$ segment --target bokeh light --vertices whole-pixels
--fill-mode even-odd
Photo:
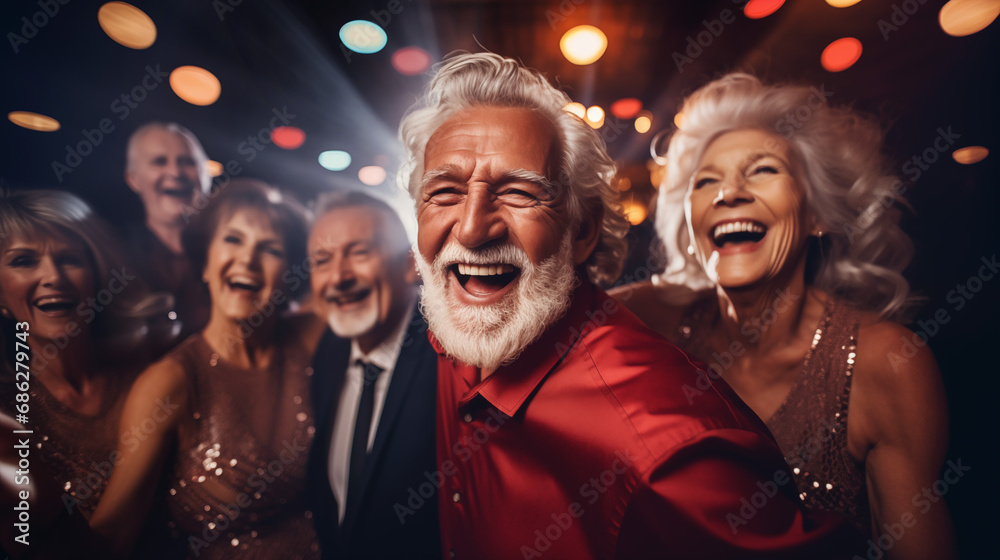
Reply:
[[[611,105],[610,110],[611,114],[620,119],[630,119],[635,117],[642,109],[642,102],[636,98],[624,98],[616,101]]]
[[[750,0],[744,7],[744,12],[745,16],[751,19],[760,19],[769,16],[778,10],[785,2],[785,0]]]
[[[329,150],[321,153],[318,159],[321,166],[331,171],[341,171],[349,167],[352,160],[349,153],[341,150]]]
[[[385,169],[376,165],[372,165],[370,166],[362,167],[358,173],[359,180],[363,183],[370,186],[376,186],[381,184],[385,181],[387,174]]]
[[[949,35],[959,37],[973,34],[984,29],[1000,16],[1000,0],[951,0],[942,7],[939,13],[939,22],[943,30]]]
[[[679,112],[674,116],[673,121],[675,125],[678,129],[681,129],[684,121],[684,114],[683,112]]]
[[[969,146],[954,151],[952,154],[953,159],[960,164],[968,165],[980,162],[988,156],[989,150],[982,146]]]
[[[206,163],[206,167],[211,177],[217,177],[223,174],[224,170],[223,164],[217,161],[213,160],[208,160]]]
[[[221,85],[218,79],[208,70],[195,66],[181,66],[172,71],[169,78],[170,85],[175,94],[183,100],[194,105],[207,106],[217,101],[221,94]]]
[[[651,129],[652,125],[652,117],[648,112],[644,112],[644,113],[637,117],[634,123],[634,127],[638,133],[643,134],[647,132]]]
[[[851,37],[846,37],[837,40],[829,44],[824,50],[821,56],[821,63],[824,69],[831,72],[839,72],[845,70],[853,65],[860,57],[862,53],[862,44],[858,39]]]
[[[426,51],[418,47],[407,47],[397,50],[392,56],[392,64],[395,69],[402,74],[410,76],[421,74],[429,68],[431,64],[431,57]]]
[[[586,107],[582,104],[578,102],[571,102],[564,106],[563,109],[568,112],[577,116],[581,119],[585,119],[586,115]]]
[[[152,19],[140,9],[132,5],[122,2],[109,2],[100,7],[98,14],[98,22],[106,34],[113,40],[126,47],[139,50],[148,48],[155,42],[157,35],[157,29]]]
[[[585,122],[593,128],[597,129],[604,125],[605,119],[605,111],[600,107],[595,105],[587,109],[585,118]]]
[[[339,32],[340,39],[348,49],[361,54],[372,54],[378,52],[384,48],[387,42],[387,35],[381,27],[370,21],[364,20],[354,20],[343,25]]]
[[[834,7],[841,8],[848,7],[857,4],[862,0],[825,0],[828,4]]]
[[[25,111],[13,111],[8,114],[8,120],[14,124],[27,129],[36,131],[49,132],[60,130],[60,123],[55,119],[51,117],[37,113]]]
[[[641,224],[646,218],[648,214],[648,211],[646,207],[634,201],[630,201],[623,205],[624,216],[629,222],[631,224],[635,226]]]
[[[281,126],[274,129],[271,134],[271,138],[275,145],[286,150],[293,150],[302,146],[306,139],[306,134],[302,129],[292,126]]]
[[[563,35],[560,41],[560,48],[563,54],[571,63],[579,65],[587,65],[598,61],[606,50],[608,42],[606,35],[598,28],[588,25],[583,25],[572,28]]]

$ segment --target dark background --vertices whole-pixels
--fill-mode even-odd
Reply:
[[[945,377],[952,416],[950,457],[973,469],[947,492],[964,555],[987,551],[998,522],[995,421],[997,308],[1000,279],[985,280],[970,300],[951,291],[969,282],[998,250],[998,194],[997,89],[1000,84],[1000,23],[968,37],[948,37],[937,24],[941,0],[870,0],[839,10],[820,0],[792,0],[764,20],[747,19],[738,1],[458,0],[386,0],[370,2],[133,1],[155,21],[159,37],[148,50],[131,50],[111,41],[96,22],[100,2],[70,0],[15,52],[9,41],[41,8],[37,1],[5,1],[0,9],[0,28],[8,39],[0,46],[3,74],[0,111],[35,111],[59,119],[63,128],[52,133],[32,132],[3,121],[0,178],[7,187],[60,188],[79,194],[115,223],[142,219],[142,206],[123,182],[126,140],[133,129],[150,120],[175,120],[195,131],[213,160],[240,162],[243,176],[257,177],[295,192],[307,201],[320,192],[339,187],[369,188],[401,198],[391,179],[402,153],[395,135],[399,120],[430,77],[401,75],[391,67],[391,53],[405,46],[421,46],[437,61],[452,50],[490,51],[519,59],[549,75],[577,101],[609,107],[617,98],[638,97],[653,115],[653,131],[639,135],[628,121],[604,125],[610,152],[632,183],[625,200],[644,207],[655,196],[646,167],[652,135],[669,127],[683,97],[721,73],[737,69],[754,72],[767,81],[793,80],[833,92],[830,103],[853,106],[876,116],[887,126],[887,149],[899,166],[932,146],[940,128],[961,135],[953,147],[982,144],[994,152],[979,164],[960,166],[945,153],[906,188],[911,207],[903,227],[916,241],[917,255],[906,277],[927,300],[913,329],[926,331]],[[200,108],[178,99],[164,79],[126,118],[112,103],[141,84],[148,67],[166,72],[187,63],[204,67],[221,79],[222,95],[214,105]],[[250,161],[239,145],[268,126],[274,111],[285,109],[308,135],[304,146],[290,152],[269,144]],[[566,61],[558,50],[559,37],[580,23],[597,25],[609,36],[608,52],[596,63],[582,68]],[[378,21],[389,35],[388,47],[373,55],[345,54],[337,36],[341,25],[358,17]],[[858,63],[841,73],[826,72],[818,62],[824,46],[844,36],[858,37],[865,49]],[[52,167],[106,117],[115,125],[73,171],[58,178]],[[736,16],[692,61],[679,70],[672,57],[727,11]],[[328,149],[346,149],[354,161],[344,172],[330,172],[317,165],[317,154]],[[357,169],[374,163],[388,168],[391,177],[380,187],[364,187],[357,179]],[[630,234],[638,255],[650,246],[649,221]],[[950,321],[933,328],[926,321],[944,309]],[[899,26],[884,35],[879,20]]]

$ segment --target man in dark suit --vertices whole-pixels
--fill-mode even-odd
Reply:
[[[418,279],[405,231],[397,213],[387,203],[357,191],[321,197],[308,245],[315,310],[331,327],[324,335],[315,356],[312,395],[318,429],[310,456],[309,495],[324,558],[441,559],[437,498],[438,477],[435,462],[435,409],[437,357],[427,338],[427,328],[418,307]]]

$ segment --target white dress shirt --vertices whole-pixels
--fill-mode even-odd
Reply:
[[[391,335],[367,355],[361,351],[356,340],[352,340],[350,357],[346,371],[342,390],[338,401],[328,456],[329,481],[338,505],[339,521],[343,523],[347,502],[347,491],[350,467],[350,457],[357,414],[363,386],[363,370],[357,360],[362,360],[384,369],[377,379],[374,390],[374,408],[368,440],[368,451],[372,448],[387,394],[396,364],[412,314],[414,300]]]

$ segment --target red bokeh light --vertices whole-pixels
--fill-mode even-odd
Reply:
[[[744,8],[744,12],[745,16],[751,19],[759,19],[770,15],[777,11],[785,2],[785,0],[751,0]]]
[[[616,117],[620,119],[630,119],[636,116],[642,109],[642,104],[640,100],[635,98],[624,98],[616,101],[610,106],[610,112]]]
[[[851,37],[844,37],[833,42],[825,48],[821,56],[821,63],[824,69],[831,72],[839,72],[845,70],[853,65],[860,57],[862,53],[862,44],[858,39]]]
[[[396,51],[392,56],[392,64],[395,69],[402,74],[407,75],[417,75],[425,71],[430,67],[431,61],[430,55],[424,50],[418,47],[406,47]]]
[[[305,132],[299,128],[291,126],[282,126],[274,129],[271,134],[271,138],[275,145],[286,150],[293,150],[302,146],[306,138]]]

